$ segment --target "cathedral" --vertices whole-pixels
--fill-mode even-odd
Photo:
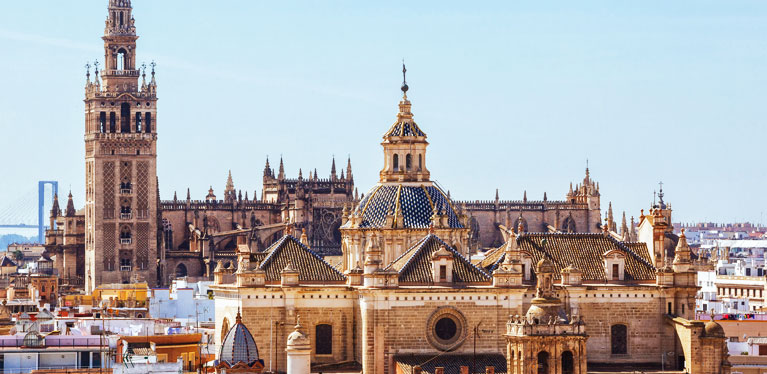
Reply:
[[[355,186],[350,158],[338,173],[334,158],[327,178],[310,171],[288,179],[282,159],[276,171],[266,159],[261,194],[236,188],[230,172],[220,199],[211,185],[206,197],[160,200],[161,187],[156,170],[158,121],[155,64],[137,66],[137,34],[130,0],[110,0],[103,38],[105,53],[103,67],[94,62],[94,76],[87,70],[85,92],[86,207],[76,211],[70,194],[64,215],[56,202],[51,212],[51,230],[46,231],[46,246],[67,286],[91,291],[100,284],[146,281],[153,287],[165,285],[175,277],[215,280],[217,346],[237,351],[237,337],[255,352],[238,361],[235,354],[220,352],[222,368],[253,368],[286,371],[286,342],[301,329],[301,344],[308,343],[313,371],[352,370],[378,374],[450,371],[468,363],[500,373],[585,373],[588,367],[647,368],[665,364],[692,373],[728,373],[727,352],[721,325],[694,321],[697,262],[684,237],[673,234],[670,206],[661,200],[628,226],[625,215],[619,232],[610,206],[602,222],[599,185],[587,170],[582,183],[569,187],[562,200],[527,200],[499,200],[457,201],[431,177],[426,129],[415,122],[403,65],[402,95],[394,123],[383,133],[384,160],[378,183],[360,194]]]
[[[335,158],[331,162],[330,176],[320,177],[316,170],[299,171],[297,178],[287,177],[282,158],[276,171],[266,159],[261,194],[236,188],[230,172],[219,197],[211,184],[206,196],[194,199],[188,191],[180,200],[174,192],[172,200],[160,200],[161,188],[156,170],[158,122],[155,64],[138,66],[137,60],[137,35],[130,0],[110,0],[104,31],[104,66],[95,61],[93,77],[88,66],[85,89],[86,200],[84,209],[63,213],[56,204],[51,211],[51,229],[46,234],[47,251],[57,255],[57,267],[70,285],[90,291],[102,283],[126,283],[140,279],[154,286],[167,285],[174,277],[212,278],[216,262],[235,262],[238,242],[243,240],[251,249],[262,250],[276,238],[284,223],[290,222],[296,229],[305,230],[314,251],[323,256],[343,257],[339,262],[360,261],[343,253],[341,226],[348,212],[367,196],[359,194],[354,184],[351,159],[337,169]],[[590,176],[587,168],[583,182],[573,187],[572,182],[563,200],[528,200],[526,192],[521,200],[500,200],[497,191],[494,199],[466,201],[454,200],[437,186],[429,185],[426,193],[439,202],[448,201],[442,213],[451,215],[451,224],[455,224],[458,211],[466,217],[459,245],[465,255],[502,245],[504,228],[515,230],[520,222],[526,231],[555,232],[600,232],[601,222],[599,185]],[[425,156],[425,136],[411,145],[419,147],[418,154],[409,155],[389,147],[402,160],[387,159],[387,173],[395,172],[390,178],[418,179],[428,182]],[[374,203],[394,191],[388,188],[371,190],[367,200]],[[398,137],[420,129],[392,128],[387,136]],[[54,225],[65,217],[77,217],[79,225]]]

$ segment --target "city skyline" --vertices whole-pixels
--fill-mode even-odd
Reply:
[[[274,4],[226,3],[219,17],[201,8],[181,7],[180,2],[142,3],[135,13],[140,40],[139,61],[158,61],[159,113],[158,170],[162,200],[185,195],[188,186],[194,199],[203,199],[210,184],[219,195],[231,169],[236,189],[261,192],[262,167],[268,154],[274,167],[282,154],[288,177],[317,168],[320,176],[328,175],[333,154],[341,167],[351,155],[356,185],[363,194],[375,183],[382,164],[380,137],[395,119],[401,84],[400,59],[406,59],[414,118],[429,136],[429,167],[435,179],[460,200],[491,200],[497,187],[503,200],[520,200],[525,190],[530,200],[563,198],[570,182],[580,182],[588,158],[594,180],[600,181],[604,211],[611,200],[615,213],[638,217],[640,209],[647,209],[661,180],[677,221],[762,221],[762,208],[767,198],[759,192],[758,144],[763,135],[764,72],[757,68],[764,59],[765,6],[753,2],[725,8],[709,2],[687,15],[682,3],[645,9],[591,2],[588,15],[560,3],[556,6],[498,5],[496,12],[473,10],[450,4],[438,13],[426,5],[396,8],[315,4],[293,13]],[[57,179],[63,192],[71,184],[76,206],[83,207],[82,93],[85,62],[104,61],[97,36],[102,32],[103,1],[94,1],[85,6],[51,3],[44,12],[31,12],[29,4],[2,4],[0,45],[25,61],[0,61],[8,88],[0,106],[0,125],[9,138],[37,139],[41,150],[30,153],[27,141],[6,143],[1,156],[24,161],[7,163],[0,193],[9,197],[34,189],[39,179]],[[746,135],[728,142],[720,135],[722,125]],[[183,30],[191,24],[206,31],[198,37]],[[634,33],[644,26],[661,27],[655,32]],[[292,27],[283,23],[286,19],[308,23]]]

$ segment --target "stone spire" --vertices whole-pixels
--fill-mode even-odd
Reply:
[[[70,192],[68,196],[68,200],[66,210],[66,216],[68,217],[72,217],[76,215],[76,211],[73,202],[73,197],[71,191]]]
[[[234,190],[234,186],[232,177],[231,170],[228,171],[228,176],[225,190],[228,191],[232,191]]]
[[[622,215],[622,219],[621,234],[624,241],[630,241],[630,235],[627,223],[625,211],[624,211]]]
[[[347,162],[347,167],[346,178],[351,181],[352,180],[353,180],[352,168],[350,158],[350,156],[349,155]]]
[[[614,219],[613,211],[611,202],[609,202],[608,207],[607,220],[608,218],[608,229],[613,232],[617,232],[617,226]]]
[[[186,200],[189,201],[191,200],[190,190],[191,189],[187,188]]]
[[[51,212],[51,217],[55,218],[61,215],[61,210],[59,204],[58,198],[58,194],[56,193],[55,193],[52,207]]]
[[[264,170],[263,174],[264,178],[272,176],[271,175],[271,168],[269,162],[268,156],[267,156]]]
[[[330,176],[331,179],[336,179],[337,177],[335,159],[333,155],[332,162]]]
[[[279,168],[278,179],[281,180],[285,179],[285,177],[284,166],[282,157],[280,157],[280,163]]]
[[[523,202],[527,202],[527,198],[526,189],[523,193]]]

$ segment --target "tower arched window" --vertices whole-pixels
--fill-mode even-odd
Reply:
[[[127,61],[128,55],[126,50],[122,48],[118,50],[116,58],[116,69],[119,70],[124,70],[126,69],[128,65]]]
[[[146,112],[145,115],[145,120],[144,124],[145,132],[147,133],[151,133],[152,131],[152,116],[150,112]]]
[[[550,370],[549,369],[549,357],[550,357],[549,353],[545,351],[538,352],[537,359],[538,368],[537,373],[540,374],[549,374]]]
[[[137,133],[139,133],[143,132],[142,120],[142,116],[140,112],[137,112],[135,116],[136,130]]]
[[[131,230],[129,226],[123,226],[120,231],[120,243],[123,244],[130,244],[132,239],[132,237]]]
[[[420,153],[418,156],[418,171],[422,171],[422,156]]]
[[[319,355],[328,355],[332,354],[332,325],[328,324],[316,324],[315,345],[315,353]]]
[[[119,20],[120,26],[123,26],[124,24],[124,16],[123,12],[120,12],[119,15]]]
[[[121,128],[120,133],[131,133],[130,124],[130,103],[122,103],[121,106],[120,118],[121,120]]]
[[[106,116],[106,112],[100,112],[99,117],[99,132],[104,133],[106,133],[107,129]]]
[[[561,359],[562,373],[565,374],[573,374],[574,370],[574,360],[573,355],[571,351],[566,351],[562,353]]]
[[[399,158],[398,154],[394,154],[393,157],[393,170],[396,171],[394,172],[399,171]]]
[[[412,156],[411,154],[407,154],[406,157],[406,169],[407,171],[411,171],[412,167]]]
[[[121,219],[132,219],[131,215],[132,211],[131,206],[130,199],[123,199],[121,202],[120,211],[120,215]]]
[[[617,324],[611,326],[611,350],[612,354],[627,354],[627,326],[623,324]]]

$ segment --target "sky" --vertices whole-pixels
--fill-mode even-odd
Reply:
[[[427,164],[433,177],[458,200],[491,200],[497,187],[501,199],[541,199],[545,191],[550,199],[563,199],[571,182],[581,182],[587,158],[593,178],[600,183],[603,211],[611,200],[616,215],[637,216],[650,205],[661,180],[676,221],[764,221],[767,201],[764,154],[767,89],[767,1],[485,1],[227,1],[133,0],[138,39],[138,61],[157,63],[158,98],[158,170],[161,198],[184,197],[188,187],[195,199],[203,199],[210,185],[221,196],[230,169],[236,188],[260,193],[266,156],[276,168],[282,155],[288,176],[316,169],[321,177],[329,175],[332,157],[340,168],[351,157],[356,185],[363,194],[376,183],[382,164],[381,136],[396,119],[404,57],[415,119],[428,136]],[[103,32],[108,0],[53,1],[0,1],[0,176],[0,208],[36,191],[38,180],[58,180],[64,193],[71,188],[77,207],[84,205],[84,91],[86,62],[103,61]]]

